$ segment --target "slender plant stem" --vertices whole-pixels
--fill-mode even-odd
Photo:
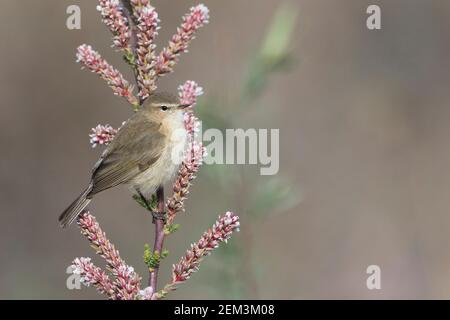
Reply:
[[[129,0],[121,0],[123,8],[123,11],[125,15],[128,20],[130,29],[131,29],[131,44],[130,44],[134,54],[136,55],[137,43],[137,30],[136,21],[133,15],[133,11],[132,6]]]
[[[165,222],[160,219],[154,219],[155,229],[155,240],[154,244],[153,253],[154,255],[157,251],[159,255],[162,253],[165,236],[164,229]],[[164,190],[163,186],[160,186],[157,191],[157,209],[159,213],[165,212],[165,207]],[[156,293],[157,290],[157,284],[159,268],[159,264],[150,272],[149,281],[149,286],[151,286]]]
[[[137,35],[138,32],[135,18],[133,14],[133,9],[131,4],[129,0],[121,0],[122,5],[123,7],[123,11],[129,23],[129,25],[131,32],[131,41],[130,45],[132,53],[135,59],[136,59],[137,55],[137,44],[138,40]],[[138,72],[137,68],[135,63],[131,65],[135,79],[137,85],[139,89]],[[142,105],[144,101],[141,96],[140,98],[139,96],[139,104]]]

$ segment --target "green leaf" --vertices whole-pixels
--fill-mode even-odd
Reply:
[[[164,259],[168,257],[169,253],[170,252],[166,249],[163,249],[162,253],[161,254],[161,259]]]
[[[125,61],[125,62],[134,67],[136,64],[136,59],[133,53],[131,52],[126,52],[123,57],[123,58]]]
[[[151,210],[152,209],[148,207],[146,203],[140,196],[135,194],[134,196],[133,194],[133,199],[140,205],[147,210]]]
[[[150,202],[150,206],[152,211],[156,211],[158,204],[158,199],[156,194],[152,194],[152,197]]]
[[[153,194],[149,204],[150,206],[146,205],[148,201],[144,200],[140,195],[136,194],[134,194],[133,197],[134,200],[140,205],[144,208],[149,211],[156,211],[157,207],[157,203],[158,201],[156,194]]]
[[[181,226],[178,224],[174,224],[166,226],[165,225],[164,232],[167,236],[168,235],[175,233]]]
[[[144,244],[144,254],[143,256],[144,262],[147,266],[150,271],[153,271],[160,264],[161,260],[165,258],[169,255],[169,251],[167,249],[163,249],[161,253],[160,254],[158,250],[153,253],[151,248],[148,244]]]
[[[145,244],[144,247],[144,254],[143,256],[144,262],[149,268],[150,269],[153,264],[153,254],[151,249],[149,245],[147,244]]]

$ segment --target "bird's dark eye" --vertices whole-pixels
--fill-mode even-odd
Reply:
[[[162,106],[160,107],[162,111],[167,111],[169,108],[166,106]]]

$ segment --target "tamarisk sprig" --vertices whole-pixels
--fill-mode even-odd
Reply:
[[[206,256],[222,242],[226,242],[234,231],[239,230],[239,219],[234,213],[228,212],[216,222],[212,228],[205,232],[200,240],[194,244],[172,269],[172,281],[157,294],[157,279],[161,261],[168,256],[168,251],[163,249],[164,238],[178,228],[173,223],[177,213],[184,211],[184,202],[189,192],[189,188],[203,162],[205,147],[195,140],[200,121],[194,116],[194,108],[198,98],[204,91],[193,81],[188,81],[179,88],[180,102],[191,106],[185,113],[185,127],[188,134],[188,146],[176,180],[173,186],[173,195],[165,202],[163,189],[159,188],[150,205],[140,197],[134,198],[149,211],[157,209],[162,213],[167,207],[167,219],[165,223],[161,220],[155,220],[155,244],[152,249],[146,245],[144,260],[149,270],[149,285],[141,291],[141,278],[132,267],[126,264],[100,227],[94,216],[87,211],[83,212],[78,218],[78,225],[84,235],[98,254],[106,260],[108,273],[93,264],[90,258],[77,258],[72,263],[72,272],[80,276],[83,284],[93,286],[101,293],[114,300],[153,300],[165,297],[168,292],[175,290],[178,284],[187,280],[197,270],[202,259]],[[113,34],[113,45],[123,52],[126,62],[133,68],[138,89],[137,98],[133,92],[133,87],[118,70],[113,67],[96,51],[90,45],[82,44],[77,51],[77,61],[106,81],[116,95],[123,97],[132,105],[136,112],[150,94],[158,88],[156,83],[158,78],[173,71],[181,53],[186,52],[189,44],[195,37],[195,32],[209,21],[209,9],[201,4],[191,8],[190,12],[183,17],[183,21],[167,47],[157,54],[154,42],[159,30],[159,20],[157,12],[151,5],[149,0],[99,0],[98,8],[103,21]],[[97,125],[90,134],[90,141],[93,146],[109,144],[120,129],[115,129],[108,125]]]
[[[155,41],[158,32],[160,19],[155,9],[148,0],[100,0],[97,8],[100,13],[105,24],[113,34],[113,45],[124,52],[124,58],[132,67],[136,77],[137,86],[139,90],[138,95],[139,99],[133,95],[133,88],[119,71],[107,63],[104,58],[90,46],[83,44],[78,48],[77,61],[81,63],[104,79],[117,95],[125,97],[136,111],[149,95],[157,89],[157,81],[159,77],[172,72],[182,52],[186,52],[190,42],[195,38],[195,34],[199,28],[209,22],[209,11],[207,7],[201,4],[191,8],[190,12],[183,17],[183,22],[171,39],[168,46],[157,55]]]
[[[194,272],[198,271],[200,264],[204,257],[209,256],[213,250],[219,247],[220,243],[228,241],[234,231],[238,232],[240,224],[238,216],[231,212],[227,212],[221,217],[217,221],[212,228],[208,229],[197,243],[192,244],[190,249],[187,250],[186,254],[182,257],[178,263],[173,265],[172,272],[172,281],[163,288],[158,294],[158,298],[163,298],[170,292],[175,290],[179,284],[189,279]]]

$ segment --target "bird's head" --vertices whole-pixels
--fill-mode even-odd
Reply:
[[[185,109],[189,107],[189,104],[184,104],[180,103],[180,99],[175,95],[170,93],[162,92],[157,92],[150,95],[146,101],[143,106],[143,111],[150,114],[154,117],[159,119],[163,119],[174,116],[181,115]]]

